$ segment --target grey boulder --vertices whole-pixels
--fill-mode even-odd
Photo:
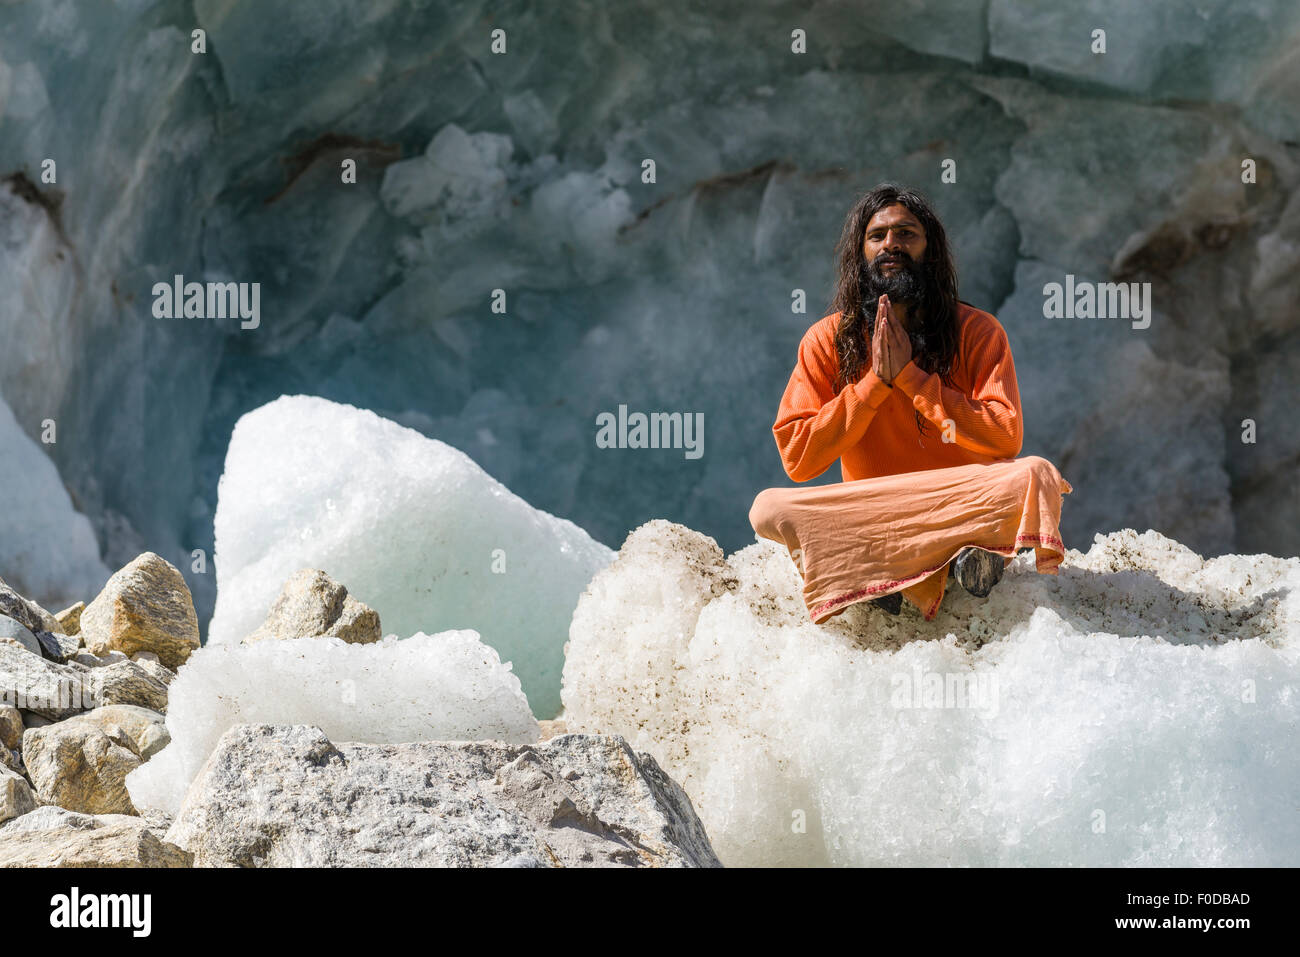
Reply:
[[[168,702],[168,687],[163,681],[153,675],[146,665],[129,659],[116,661],[111,664],[91,669],[83,679],[93,696],[95,702],[101,705],[121,704],[132,705],[161,713],[166,713]]]
[[[37,604],[22,597],[0,579],[0,614],[13,619],[33,633],[40,631],[58,632],[62,630],[59,622],[54,616]]]
[[[23,742],[23,758],[30,778],[42,802],[89,814],[137,814],[124,784],[126,775],[141,765],[142,759],[134,739],[119,725],[81,716],[42,727],[26,730]]]
[[[84,671],[74,666],[55,663],[10,642],[0,640],[0,700],[48,719],[57,721],[92,707],[91,692],[83,678]]]
[[[117,868],[190,867],[192,856],[159,838],[157,822],[135,817],[115,814],[95,815],[83,814],[52,806],[43,806],[0,826],[0,867],[106,867]]]
[[[36,808],[36,801],[28,781],[21,775],[5,766],[0,766],[0,823],[27,814]]]
[[[193,784],[165,839],[193,853],[195,866],[720,866],[689,799],[648,754],[636,754],[621,737],[570,733],[540,744],[515,746],[494,742],[420,742],[390,745],[333,742],[313,726],[237,725],[227,730]]]
[[[0,614],[0,639],[9,639],[33,654],[42,655],[41,644],[34,633],[27,627],[8,615]]]
[[[56,632],[41,631],[35,633],[41,652],[46,659],[61,663],[66,663],[78,654],[80,647],[80,642],[79,638]]]

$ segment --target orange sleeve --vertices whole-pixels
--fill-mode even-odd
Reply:
[[[785,471],[793,481],[804,482],[818,477],[846,451],[861,441],[877,410],[892,391],[892,387],[882,381],[870,369],[855,383],[847,385],[836,395],[833,391],[835,361],[826,344],[811,330],[800,343],[797,363],[782,398],[773,430]]]
[[[954,442],[961,447],[997,458],[1013,458],[1020,453],[1023,441],[1023,424],[1020,398],[1011,351],[1004,329],[997,327],[971,344],[965,358],[972,375],[972,394],[968,396],[961,391],[944,386],[939,375],[925,372],[911,361],[894,377],[894,385],[911,397],[913,406],[927,419],[943,429],[945,420],[951,420],[955,428]]]

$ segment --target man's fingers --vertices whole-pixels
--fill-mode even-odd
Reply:
[[[884,338],[881,322],[877,321],[874,328],[870,346],[873,371],[883,378],[885,372],[883,348]]]
[[[901,327],[891,316],[888,325],[891,338],[897,346],[901,347],[907,338]]]

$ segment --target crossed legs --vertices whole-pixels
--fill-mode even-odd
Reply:
[[[1001,556],[976,547],[965,547],[948,565],[948,578],[955,578],[966,591],[976,597],[985,598],[1002,577],[1006,563]],[[870,599],[869,603],[884,610],[892,615],[900,615],[902,604],[902,592],[895,592],[877,599]]]

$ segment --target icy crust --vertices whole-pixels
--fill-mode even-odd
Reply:
[[[536,713],[546,719],[558,713],[563,646],[577,597],[596,571],[610,561],[614,553],[574,524],[529,506],[457,449],[367,411],[314,397],[282,397],[242,417],[233,431],[219,488],[215,527],[218,596],[208,638],[211,645],[240,641],[260,625],[284,582],[302,568],[319,568],[347,587],[353,596],[379,613],[384,631],[400,635],[472,627],[513,666]]]
[[[783,548],[761,541],[725,558],[711,538],[660,520],[633,531],[613,564],[596,576],[578,604],[567,648],[563,695],[568,729],[621,733],[638,749],[649,750],[690,795],[723,862],[729,865],[1300,865],[1300,821],[1293,804],[1300,787],[1300,755],[1292,745],[1299,722],[1300,560],[1230,555],[1207,561],[1154,531],[1100,535],[1086,555],[1070,549],[1057,577],[1036,574],[1029,554],[1018,557],[987,601],[950,591],[936,620],[926,623],[910,605],[898,619],[861,604],[820,628],[808,621],[796,570]]]
[[[391,634],[375,644],[353,645],[331,636],[208,646],[193,654],[170,686],[166,723],[172,742],[125,780],[136,807],[159,808],[175,816],[189,786],[226,729],[239,723],[300,724],[319,726],[331,740],[388,744],[427,740],[495,740],[516,744],[537,741],[540,731],[516,675],[472,630],[459,630],[430,635],[420,633],[402,640]]]

